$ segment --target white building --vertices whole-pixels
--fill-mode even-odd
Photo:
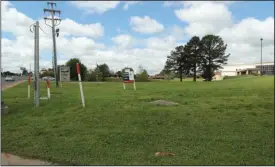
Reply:
[[[261,70],[261,64],[259,63],[255,63],[257,64],[241,64],[229,65],[225,65],[224,64],[223,69],[218,70],[221,72],[221,76],[235,76],[237,75],[237,71],[248,69],[259,68],[257,69]],[[267,63],[262,63],[262,70],[264,74],[274,74],[274,62],[265,62]]]

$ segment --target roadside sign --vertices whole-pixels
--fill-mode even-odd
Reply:
[[[134,84],[133,87],[134,85],[134,90],[136,90],[136,88],[134,76],[134,71],[132,71],[129,69],[125,69],[125,72],[123,74],[123,88],[126,89],[125,83],[133,83]]]

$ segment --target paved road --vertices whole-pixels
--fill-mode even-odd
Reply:
[[[5,81],[4,77],[2,77],[1,81],[2,87],[4,87],[8,85],[13,84],[16,82],[24,80],[27,80],[27,76],[14,76],[15,81]]]

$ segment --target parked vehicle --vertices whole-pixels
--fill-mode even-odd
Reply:
[[[12,76],[7,76],[6,78],[5,76],[5,81],[15,81],[14,77]]]
[[[48,77],[44,77],[41,79],[46,81]]]
[[[53,77],[48,78],[51,80],[49,81],[55,81],[55,78]]]
[[[54,78],[49,76],[49,79],[50,81],[54,81],[56,79]],[[48,76],[46,76],[41,79],[46,81],[48,77]]]

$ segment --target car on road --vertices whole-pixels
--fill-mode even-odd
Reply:
[[[52,77],[49,77],[50,82],[51,81],[54,81],[56,79]],[[44,77],[41,79],[46,81],[48,77],[48,76]]]
[[[5,76],[5,81],[15,81],[14,77],[12,76],[7,76],[6,78]]]
[[[55,78],[53,77],[48,78],[51,80],[49,81],[55,81]]]

